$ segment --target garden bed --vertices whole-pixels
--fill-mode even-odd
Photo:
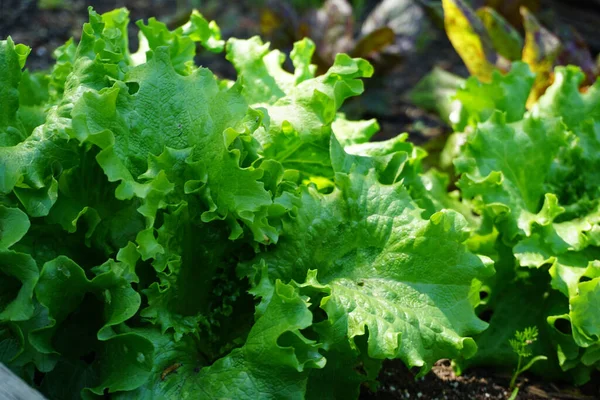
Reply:
[[[412,105],[408,100],[407,94],[413,86],[435,66],[466,76],[466,70],[445,37],[434,31],[428,49],[417,56],[407,58],[390,72],[384,83],[376,79],[368,86],[366,94],[346,107],[361,113],[358,117],[379,119],[382,129],[377,139],[387,139],[407,130],[413,143],[422,144],[437,136],[447,134],[451,130],[437,116],[423,111]],[[508,387],[510,375],[483,369],[473,369],[460,376],[453,374],[449,361],[442,360],[436,364],[432,372],[423,378],[415,379],[413,374],[399,361],[387,361],[379,377],[381,386],[375,394],[365,388],[360,397],[366,399],[506,399],[510,394]],[[40,10],[35,1],[20,1],[4,0],[0,5],[0,38],[10,34],[15,42],[29,45],[33,48],[27,64],[31,70],[47,69],[52,63],[50,55],[54,49],[65,42],[69,37],[78,35],[82,24],[88,19],[84,2],[77,1],[69,2],[67,8]],[[225,38],[231,36],[246,38],[259,33],[260,29],[256,22],[260,20],[259,10],[244,2],[229,3],[226,7],[218,6],[216,2],[203,11],[208,19],[215,19],[221,27]],[[600,397],[600,375],[597,371],[590,382],[579,389],[559,382],[545,382],[525,374],[518,399],[592,399]],[[154,0],[149,8],[147,1],[136,0],[125,2],[95,0],[89,3],[100,13],[125,4],[130,9],[132,20],[145,19],[154,16],[161,20],[175,24],[181,19],[180,12],[171,1]],[[235,72],[222,54],[208,56],[201,53],[199,62],[210,67],[218,76],[233,78]],[[367,107],[364,103],[376,98],[385,98],[383,105],[376,107]],[[132,30],[129,35],[135,49],[137,40]]]

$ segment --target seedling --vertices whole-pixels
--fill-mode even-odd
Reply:
[[[529,369],[538,361],[547,360],[547,356],[537,356],[530,359],[533,354],[529,346],[536,341],[538,337],[538,330],[536,326],[526,327],[523,331],[516,331],[514,339],[509,339],[510,344],[514,351],[518,356],[518,360],[517,367],[514,372],[509,386],[513,391],[509,400],[514,400],[518,394],[519,388],[515,387],[517,378],[521,374]],[[530,360],[521,368],[522,364],[528,360]]]

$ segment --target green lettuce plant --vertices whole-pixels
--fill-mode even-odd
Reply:
[[[488,325],[476,317],[481,282],[494,272],[487,257],[471,254],[463,243],[469,236],[467,219],[446,207],[462,208],[457,198],[446,194],[443,175],[422,172],[423,151],[406,142],[406,134],[379,144],[367,141],[378,129],[376,121],[350,121],[337,111],[346,98],[362,93],[362,80],[374,71],[366,61],[339,54],[328,72],[317,77],[310,62],[315,46],[308,40],[297,42],[292,53],[293,73],[282,69],[283,55],[258,39],[221,41],[218,27],[194,11],[189,23],[173,31],[154,19],[140,23],[140,50],[131,54],[127,40],[128,12],[122,9],[99,15],[91,10],[78,44],[71,40],[55,52],[56,64],[47,74],[23,70],[29,49],[8,39],[0,42],[0,360],[50,398],[180,399],[185,398],[357,398],[361,385],[373,386],[384,359],[400,359],[424,375],[439,358],[467,358],[477,351],[473,337]],[[193,62],[198,43],[208,51],[225,52],[239,74],[235,82],[223,80]]]
[[[454,162],[460,177],[457,183],[465,204],[481,218],[468,242],[472,251],[489,256],[495,261],[496,276],[482,282],[486,298],[479,311],[490,324],[490,328],[476,338],[479,350],[474,358],[457,363],[463,368],[474,365],[512,366],[517,362],[508,341],[514,332],[532,324],[539,327],[539,336],[531,351],[548,357],[548,362],[536,364],[531,368],[549,378],[568,378],[580,384],[588,380],[591,372],[600,368],[600,235],[599,182],[600,150],[600,82],[583,91],[579,89],[585,75],[576,67],[557,67],[555,81],[529,110],[525,106],[535,78],[524,63],[515,63],[507,75],[494,72],[491,82],[483,83],[472,77],[455,93],[462,110],[456,121],[463,133],[456,133],[447,151],[455,155]]]

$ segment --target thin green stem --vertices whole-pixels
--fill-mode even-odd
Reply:
[[[522,357],[523,356],[519,355],[518,364],[516,369],[514,373],[510,382],[509,388],[514,388],[516,381],[517,378],[521,371],[520,370],[522,361]]]

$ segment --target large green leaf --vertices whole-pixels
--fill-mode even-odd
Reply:
[[[21,78],[21,70],[25,64],[25,60],[30,50],[27,46],[21,44],[15,45],[10,37],[6,40],[0,41],[0,68],[3,72],[0,82],[0,147],[12,146],[22,141],[26,136],[24,127],[17,117],[17,112],[19,108],[19,95],[18,88]]]
[[[336,175],[336,190],[325,196],[310,187],[301,190],[298,209],[292,218],[284,220],[283,233],[277,247],[258,258],[267,265],[271,279],[292,279],[303,281],[309,269],[317,269],[319,282],[331,291],[331,295],[321,300],[321,307],[327,312],[329,324],[345,327],[348,338],[352,344],[355,337],[368,333],[368,355],[374,358],[401,358],[407,365],[420,367],[423,375],[444,354],[463,354],[468,357],[476,352],[472,340],[466,337],[484,329],[486,325],[474,316],[469,297],[472,280],[488,273],[479,259],[465,251],[461,242],[466,239],[464,219],[452,212],[435,213],[429,220],[423,220],[419,210],[401,184],[383,185],[377,182],[374,170],[366,176],[355,173]],[[246,272],[257,279],[251,269]]]
[[[262,316],[257,319],[243,346],[234,350],[228,355],[207,366],[207,361],[201,350],[201,343],[189,336],[178,342],[169,339],[169,335],[164,335],[152,330],[139,332],[153,342],[155,350],[154,368],[149,380],[136,391],[120,394],[117,398],[153,399],[208,398],[282,398],[299,399],[304,398],[310,369],[321,368],[325,365],[325,360],[319,352],[320,345],[304,337],[300,331],[312,324],[312,316],[307,299],[300,296],[298,289],[278,281],[272,288],[269,303]]]
[[[281,65],[285,58],[278,50],[268,51],[268,44],[263,45],[258,37],[247,40],[230,40],[227,49],[227,57],[234,65],[244,85],[242,93],[251,106],[266,110],[269,119],[265,121],[265,132],[258,131],[256,136],[263,146],[263,154],[265,158],[276,160],[282,164],[285,169],[300,170],[300,177],[306,179],[313,177],[332,179],[333,173],[329,159],[329,142],[336,113],[348,97],[359,95],[363,90],[363,83],[359,78],[372,76],[373,67],[365,60],[351,58],[344,54],[338,54],[333,65],[325,74],[314,78],[314,68],[309,64],[314,50],[314,45],[308,38],[296,43],[291,55],[295,70],[294,74],[286,72]]]
[[[487,327],[475,314],[480,284],[492,272],[484,257],[467,252],[468,229],[480,222],[466,206],[474,203],[445,193],[450,182],[443,173],[422,173],[425,152],[407,141],[407,134],[380,142],[369,142],[378,129],[377,121],[354,121],[339,112],[344,101],[363,92],[363,79],[374,72],[369,62],[339,54],[330,69],[317,77],[311,60],[316,48],[309,39],[296,43],[291,55],[294,73],[286,72],[283,55],[257,39],[228,41],[227,56],[239,73],[236,83],[218,79],[210,70],[193,65],[197,44],[217,53],[223,46],[218,28],[194,11],[186,25],[172,30],[153,19],[141,24],[140,49],[131,55],[128,40],[129,13],[123,8],[100,15],[91,9],[79,42],[70,41],[56,51],[57,63],[49,74],[22,72],[27,49],[8,40],[0,43],[1,82],[0,144],[0,360],[50,398],[96,398],[106,396],[132,398],[355,398],[365,384],[373,387],[384,358],[398,358],[424,375],[440,357],[470,358],[477,349],[472,337]],[[554,263],[551,282],[561,292],[569,294],[572,309],[559,309],[549,317],[570,322],[578,337],[569,339],[573,349],[586,345],[585,354],[565,357],[565,368],[581,363],[590,368],[597,360],[597,329],[583,316],[596,304],[595,281],[595,267],[565,262],[573,253],[586,258],[600,241],[593,213],[587,212],[575,229],[551,218],[573,214],[551,197],[539,216],[532,198],[545,196],[545,185],[522,193],[520,181],[507,174],[505,191],[514,196],[515,213],[525,209],[525,233],[541,237],[531,253],[516,253],[534,268],[541,254]],[[539,132],[565,133],[558,116],[544,125],[534,116],[526,123],[515,122],[523,113],[523,99],[530,79],[518,64],[511,75],[496,78],[486,87],[469,82],[461,97],[474,125],[489,118],[491,144],[497,130],[509,144],[513,127],[521,134],[544,143]],[[588,121],[575,136],[587,144],[585,153],[561,152],[563,159],[594,158],[596,127]],[[471,249],[487,249],[494,235],[470,238]],[[511,165],[511,160],[486,161],[472,172]],[[480,106],[467,96],[467,91],[494,98]],[[492,109],[502,107],[512,124],[501,124]],[[472,159],[479,159],[482,149],[472,142]],[[594,87],[585,98],[590,107],[597,95]],[[534,169],[531,178],[547,176]],[[444,207],[456,207],[465,217]]]
[[[519,112],[512,112],[496,102],[494,92],[480,91],[481,105],[490,100],[490,109],[499,109],[486,121],[477,118],[471,120],[475,129],[461,150],[461,157],[455,161],[458,171],[463,173],[458,184],[474,211],[483,215],[480,233],[499,231],[498,239],[510,247],[518,266],[538,269],[538,271],[497,277],[496,282],[491,284],[492,298],[488,304],[495,313],[490,321],[491,327],[478,341],[483,349],[474,364],[483,365],[487,359],[500,365],[509,365],[511,357],[508,346],[501,351],[493,343],[499,340],[503,347],[511,332],[535,324],[540,328],[543,346],[537,349],[549,358],[547,370],[566,371],[565,375],[577,382],[588,381],[590,372],[597,364],[595,349],[600,339],[596,327],[599,316],[596,305],[600,291],[596,281],[600,275],[597,260],[600,255],[599,240],[600,213],[598,205],[598,178],[596,172],[599,161],[597,151],[600,147],[600,126],[597,121],[599,106],[597,86],[593,86],[584,95],[578,90],[584,76],[576,67],[556,68],[554,82],[528,113],[523,113],[527,92],[519,79],[507,89],[518,97]],[[531,296],[526,304],[535,304],[537,323],[529,313],[516,315],[510,308],[525,296]],[[503,281],[517,281],[515,285],[505,290]],[[519,321],[520,326],[511,322],[512,317]],[[520,282],[523,274],[532,276]],[[504,104],[517,105],[516,96],[513,102]],[[536,287],[539,293],[526,287]],[[520,73],[514,69],[515,77]]]
[[[30,255],[7,250],[0,250],[0,310],[0,322],[9,321],[21,321],[29,319],[33,313],[34,309],[33,302],[33,292],[39,276],[38,266]]]
[[[512,239],[520,232],[529,233],[532,222],[550,221],[560,212],[557,208],[555,197],[544,197],[546,188],[544,184],[553,161],[558,154],[561,145],[566,144],[567,133],[562,123],[555,119],[539,119],[528,117],[518,122],[507,123],[505,114],[496,111],[487,122],[478,125],[474,134],[470,135],[460,158],[454,162],[463,174],[459,182],[464,197],[480,199],[478,211],[491,220],[503,224],[508,239]]]
[[[30,318],[34,312],[33,297],[34,289],[39,276],[39,270],[31,255],[10,250],[9,247],[18,242],[26,233],[30,227],[30,223],[26,214],[17,208],[10,208],[0,205],[0,322],[13,321],[24,321]]]
[[[196,70],[193,60],[196,53],[196,43],[199,42],[207,49],[213,52],[222,52],[225,43],[221,40],[219,27],[213,21],[209,23],[199,12],[195,10],[191,13],[189,22],[171,32],[164,23],[158,21],[154,18],[150,18],[147,23],[138,20],[137,24],[140,29],[139,40],[139,49],[136,53],[132,55],[132,60],[135,65],[142,64],[147,61],[146,56],[147,51],[156,49],[161,46],[167,46],[169,49],[170,56],[174,69],[179,73],[187,75]]]
[[[497,71],[492,73],[490,82],[482,82],[474,77],[467,79],[463,87],[457,90],[455,98],[462,105],[461,118],[451,121],[456,130],[463,131],[467,125],[473,126],[480,122],[484,122],[490,118],[494,111],[498,110],[506,113],[506,122],[515,122],[521,120],[526,110],[525,105],[535,78],[525,63],[518,62],[513,64],[511,71],[504,75]]]
[[[95,269],[97,275],[92,279],[87,278],[83,269],[67,257],[59,257],[45,264],[35,291],[37,299],[48,311],[50,316],[48,325],[35,331],[32,337],[33,346],[39,351],[46,354],[60,353],[62,357],[56,367],[45,377],[44,390],[56,396],[66,390],[60,380],[77,372],[68,392],[73,395],[72,390],[88,388],[91,392],[100,395],[107,389],[111,391],[134,389],[146,380],[150,374],[152,358],[152,347],[149,341],[138,335],[118,332],[118,325],[132,317],[140,306],[141,297],[129,284],[138,278],[131,273],[133,266],[129,263],[137,259],[126,256],[126,251],[118,255],[119,261],[110,260]],[[91,360],[81,362],[82,358]]]
[[[579,364],[580,353],[577,346],[570,335],[560,331],[547,319],[549,315],[559,315],[567,311],[568,306],[559,292],[548,292],[548,276],[546,271],[519,272],[517,263],[506,246],[499,244],[500,256],[496,263],[496,276],[484,280],[485,304],[478,309],[478,313],[484,318],[489,319],[490,327],[481,334],[475,337],[479,350],[473,358],[459,360],[458,365],[461,370],[475,366],[491,366],[511,372],[518,360],[509,342],[516,332],[530,326],[536,326],[540,333],[539,339],[531,348],[534,355],[546,355],[550,360],[535,364],[532,371],[552,380],[568,377],[578,382],[586,382],[592,369]]]
[[[276,234],[266,220],[267,208],[271,203],[270,195],[259,180],[262,175],[262,170],[240,166],[240,150],[230,150],[229,145],[236,140],[251,141],[250,135],[259,117],[248,109],[236,86],[222,90],[211,72],[205,69],[198,69],[188,76],[179,75],[172,66],[168,48],[160,46],[154,53],[150,53],[148,62],[132,69],[124,79],[139,86],[135,93],[130,93],[127,85],[118,82],[112,87],[98,93],[89,93],[72,109],[77,138],[94,143],[102,149],[97,158],[110,181],[122,181],[115,195],[120,199],[129,199],[135,196],[146,200],[146,208],[141,211],[149,220],[151,227],[157,208],[164,204],[163,197],[174,189],[163,171],[147,184],[137,178],[148,169],[148,158],[162,153],[166,147],[180,150],[191,149],[187,162],[192,163],[203,173],[192,177],[205,201],[206,210],[202,216],[205,221],[228,218],[240,220],[250,227],[258,240],[276,240]],[[241,232],[234,230],[234,237]],[[133,125],[127,121],[137,121]]]
[[[164,216],[164,223],[158,230],[157,242],[165,251],[156,257],[153,264],[158,273],[159,282],[154,282],[144,292],[148,299],[148,307],[141,311],[141,316],[161,327],[162,332],[173,330],[178,341],[185,333],[205,335],[203,351],[212,358],[220,356],[223,348],[243,338],[252,322],[253,308],[250,297],[244,293],[244,284],[235,282],[234,268],[239,259],[237,254],[244,254],[245,246],[227,240],[227,230],[225,224],[211,223],[213,224],[194,223],[193,212],[185,203]],[[230,317],[235,310],[238,325],[230,324]]]

